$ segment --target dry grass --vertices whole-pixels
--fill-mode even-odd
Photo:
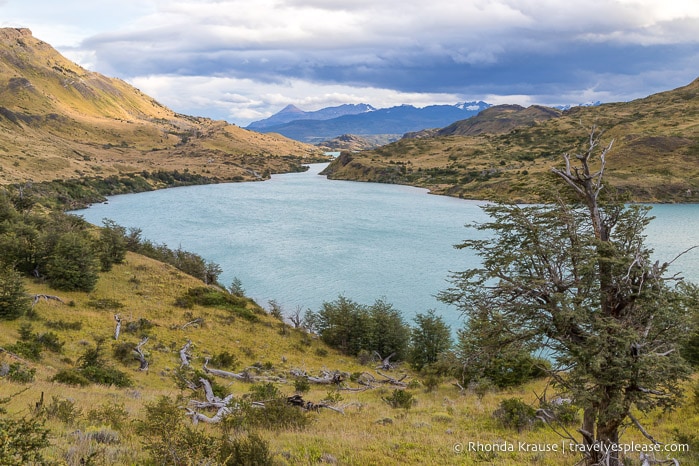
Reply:
[[[344,165],[338,161],[333,164],[331,178],[407,184],[429,188],[434,193],[474,199],[503,199],[529,202],[538,200],[536,192],[550,177],[550,167],[563,165],[563,153],[575,153],[585,150],[590,128],[594,124],[605,130],[604,144],[614,139],[614,148],[608,158],[606,181],[609,189],[616,189],[627,194],[635,201],[652,202],[699,202],[699,80],[687,86],[631,102],[572,109],[559,118],[517,128],[504,134],[485,134],[474,136],[446,136],[401,140],[378,149],[351,155],[352,161]]]
[[[191,395],[189,391],[177,389],[173,375],[180,364],[178,351],[189,338],[194,343],[192,365],[201,368],[204,358],[227,350],[239,359],[238,371],[257,363],[274,367],[269,374],[286,375],[292,368],[300,368],[312,374],[337,369],[350,373],[366,371],[375,374],[373,367],[362,366],[355,359],[338,354],[318,341],[288,327],[282,336],[280,323],[266,314],[259,314],[260,322],[252,323],[238,317],[232,320],[225,311],[197,306],[189,310],[174,306],[175,299],[189,288],[202,285],[198,281],[166,265],[129,252],[126,263],[101,276],[97,289],[91,293],[57,293],[69,305],[51,301],[40,301],[35,308],[38,317],[1,323],[0,346],[4,347],[17,341],[19,325],[30,322],[36,332],[46,331],[45,321],[82,321],[81,330],[54,330],[65,343],[63,353],[57,355],[44,350],[42,362],[27,364],[37,369],[36,381],[28,386],[4,381],[0,384],[0,397],[28,389],[13,399],[7,408],[11,416],[29,415],[43,391],[46,405],[55,397],[71,400],[79,414],[72,423],[50,418],[47,425],[51,430],[51,447],[46,450],[46,457],[73,466],[93,452],[95,464],[142,464],[147,456],[129,421],[119,431],[88,419],[88,412],[104,406],[123,406],[130,419],[142,418],[144,404],[163,396]],[[313,413],[311,426],[301,431],[262,431],[278,464],[316,464],[323,461],[335,461],[339,464],[450,464],[547,465],[574,464],[578,457],[570,454],[517,452],[518,442],[530,444],[561,444],[561,439],[547,428],[539,428],[518,432],[501,427],[492,414],[503,399],[515,397],[536,405],[536,393],[542,393],[546,385],[541,381],[502,392],[489,392],[481,397],[471,391],[462,392],[447,379],[434,391],[428,392],[419,384],[420,377],[403,366],[398,373],[408,372],[408,380],[416,381],[410,391],[417,401],[410,410],[393,409],[381,399],[393,393],[389,387],[363,391],[341,391],[338,406],[344,407],[345,415],[328,410]],[[134,387],[121,389],[96,385],[80,389],[48,381],[57,371],[70,367],[89,346],[99,337],[105,339],[111,364],[129,374],[134,380]],[[125,323],[143,318],[155,324],[145,349],[151,365],[148,372],[138,372],[136,362],[126,367],[111,358],[115,311],[120,314]],[[675,427],[686,433],[699,432],[699,416],[690,397],[688,406],[673,414],[657,413],[641,421],[660,441],[672,443]],[[468,442],[487,444],[510,442],[517,451],[492,454],[485,452],[454,452],[455,443],[468,447]],[[225,379],[217,381],[239,397],[249,392],[250,384]],[[329,387],[314,385],[304,397],[317,403],[328,396]],[[124,305],[118,310],[96,309],[88,303],[115,299]],[[622,441],[648,443],[636,430],[629,428]],[[57,294],[41,284],[28,282],[31,293]],[[277,385],[282,393],[290,396],[294,391],[293,380]],[[120,341],[140,341],[140,336],[122,331]],[[197,317],[205,319],[203,325],[181,326]],[[200,424],[199,429],[216,432],[217,427]],[[11,362],[11,355],[2,352],[0,359]],[[119,439],[111,443],[99,443],[113,436]]]

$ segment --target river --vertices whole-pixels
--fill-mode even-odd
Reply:
[[[183,187],[144,193],[114,196],[106,202],[74,213],[97,225],[106,217],[124,226],[141,228],[144,238],[176,248],[180,246],[220,265],[224,271],[219,280],[228,285],[237,276],[248,295],[264,306],[273,298],[287,313],[297,308],[318,310],[324,301],[331,301],[341,295],[363,304],[370,304],[382,297],[402,311],[409,324],[415,314],[434,309],[454,328],[462,326],[457,310],[436,300],[435,295],[447,287],[449,271],[459,271],[478,265],[472,252],[454,249],[453,245],[482,232],[463,227],[468,223],[487,220],[477,202],[430,195],[423,189],[404,186],[329,180],[317,174],[326,164],[313,164],[306,173],[274,175],[269,181]],[[655,250],[655,258],[665,262],[692,245],[699,245],[699,204],[685,205],[655,205],[651,213],[656,217],[647,230],[648,242]],[[699,248],[679,258],[672,269],[699,283],[699,253]]]

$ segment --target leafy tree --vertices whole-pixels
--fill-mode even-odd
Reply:
[[[511,341],[504,324],[500,319],[488,320],[488,315],[472,315],[463,329],[458,332],[455,354],[458,364],[458,372],[464,385],[474,381],[481,381],[485,378],[494,385],[500,388],[520,385],[534,378],[545,376],[550,365],[547,361],[532,356],[533,345],[519,341]],[[498,318],[503,316],[492,316]]]
[[[371,338],[366,349],[370,351],[375,351],[385,358],[394,353],[394,355],[391,359],[395,361],[404,360],[407,356],[407,352],[410,335],[410,328],[405,322],[400,311],[396,309],[389,303],[382,299],[378,299],[369,309],[369,316],[372,322],[372,333]]]
[[[59,238],[54,250],[47,264],[47,272],[50,285],[55,288],[66,291],[84,291],[88,292],[93,290],[98,280],[98,262],[92,245],[89,238],[85,234],[77,232],[71,232],[63,235]]]
[[[348,355],[357,355],[361,349],[366,349],[372,333],[369,313],[366,307],[340,295],[337,300],[330,302],[324,302],[316,316],[315,329],[319,334],[324,342]]]
[[[41,450],[49,446],[48,431],[40,419],[33,418],[12,419],[6,416],[6,411],[1,405],[8,403],[12,397],[0,399],[0,466],[12,466],[22,464],[43,464],[44,460]]]
[[[411,339],[409,361],[415,369],[420,370],[426,366],[437,362],[441,355],[449,351],[452,345],[451,332],[450,327],[446,324],[441,316],[436,315],[435,310],[430,310],[425,314],[417,314],[414,320],[416,325],[411,332]]]
[[[357,303],[343,296],[339,296],[337,300],[330,302],[324,302],[321,309],[317,313],[307,312],[304,318],[304,324],[310,329],[316,331],[327,344],[338,349],[346,354],[356,356],[362,351],[370,353],[377,350],[384,358],[395,352],[393,360],[398,360],[405,357],[408,340],[409,328],[404,322],[399,311],[393,308],[391,304],[379,299],[371,307]]]
[[[440,295],[443,300],[456,305],[467,318],[496,323],[501,328],[499,344],[502,348],[520,345],[545,349],[552,354],[554,365],[551,372],[555,385],[583,408],[582,443],[588,450],[587,463],[619,465],[621,460],[611,445],[618,444],[620,426],[629,421],[645,433],[631,411],[646,412],[656,407],[673,408],[683,396],[680,383],[688,377],[689,369],[677,348],[689,326],[689,310],[697,305],[690,292],[693,286],[666,277],[668,263],[651,263],[651,252],[644,244],[643,230],[650,221],[647,207],[625,204],[604,194],[602,183],[606,156],[612,145],[600,148],[601,134],[593,127],[586,149],[576,156],[576,167],[566,153],[566,168],[552,170],[573,190],[571,195],[553,194],[548,204],[532,206],[492,204],[483,207],[491,219],[475,228],[492,233],[487,239],[468,240],[457,247],[473,249],[482,260],[481,267],[454,274],[452,278],[453,287]],[[596,172],[591,165],[599,163]]]
[[[119,264],[123,262],[126,256],[127,248],[126,229],[110,219],[103,219],[103,227],[100,231],[100,235],[98,243],[99,258],[102,271],[109,271],[114,264]]]
[[[14,319],[23,315],[30,309],[29,298],[25,291],[21,275],[10,266],[0,264],[0,319]]]

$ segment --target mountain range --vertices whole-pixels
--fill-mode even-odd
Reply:
[[[377,109],[367,104],[347,105],[326,108],[315,112],[305,112],[293,106],[288,106],[278,113],[267,119],[252,123],[247,128],[266,133],[276,133],[303,142],[316,144],[343,135],[349,134],[361,136],[392,135],[390,139],[397,140],[405,133],[418,131],[428,128],[441,128],[459,120],[473,116],[492,105],[482,101],[461,103],[453,105],[433,105],[420,108],[410,105],[404,105],[387,108]]]
[[[551,167],[562,165],[564,153],[579,153],[586,150],[592,128],[603,132],[602,143],[614,145],[606,161],[605,191],[616,192],[636,202],[699,202],[699,78],[686,86],[628,102],[573,107],[567,110],[535,106],[499,105],[484,110],[476,116],[456,122],[440,129],[412,133],[393,143],[361,153],[343,153],[323,172],[331,178],[339,179],[406,184],[425,187],[435,193],[474,199],[505,199],[524,202],[535,202],[539,200],[536,193],[550,181]]]
[[[321,154],[317,148],[276,135],[267,135],[246,130],[225,122],[178,114],[123,81],[86,70],[65,58],[48,44],[34,37],[28,28],[1,28],[0,36],[0,184],[86,177],[104,177],[149,171],[186,171],[221,180],[252,180],[266,177],[270,173],[297,170],[305,159]]]

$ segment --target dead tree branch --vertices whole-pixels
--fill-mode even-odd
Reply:
[[[137,355],[138,360],[140,361],[140,365],[139,370],[142,371],[147,371],[149,367],[149,364],[145,357],[144,352],[143,354],[142,348],[148,341],[149,337],[144,337],[138,345],[134,349],[134,351]]]
[[[190,364],[190,360],[189,362],[190,357],[188,352],[192,344],[191,340],[187,340],[187,343],[181,348],[179,352],[181,363],[181,367],[188,367]]]
[[[122,322],[121,318],[120,318],[119,314],[115,314],[114,317],[116,324],[114,335],[114,340],[118,340],[120,333]]]
[[[29,296],[32,298],[32,307],[33,307],[42,299],[48,302],[48,301],[53,300],[60,302],[61,304],[65,304],[65,302],[59,297],[54,295],[38,294],[34,294]]]

